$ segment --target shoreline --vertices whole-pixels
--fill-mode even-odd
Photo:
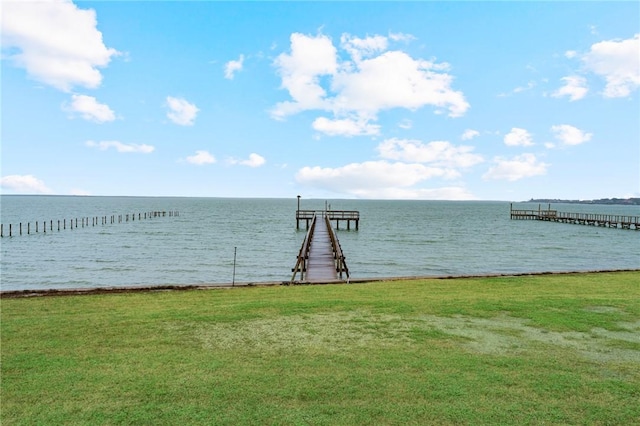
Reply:
[[[0,299],[7,299],[37,297],[107,294],[136,293],[166,291],[211,290],[276,286],[303,285],[354,284],[362,284],[380,282],[427,280],[465,279],[507,277],[532,276],[607,273],[630,272],[640,272],[640,268],[636,269],[589,270],[579,271],[555,271],[508,273],[499,273],[458,275],[409,276],[370,278],[359,278],[347,280],[336,280],[310,283],[306,282],[271,281],[259,282],[248,282],[205,284],[185,284],[149,285],[113,287],[93,287],[77,288],[10,290],[4,291],[0,290]]]

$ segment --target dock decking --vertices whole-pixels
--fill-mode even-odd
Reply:
[[[513,209],[513,205],[511,205],[510,212],[510,218],[517,220],[537,220],[553,222],[577,224],[613,228],[640,230],[640,216],[615,215],[584,213],[580,213],[560,212],[556,210],[551,210],[550,205],[547,210],[542,210],[539,206],[539,210],[531,210]]]
[[[344,275],[348,279],[349,273],[340,244],[331,225],[331,220],[328,212],[315,213],[310,220],[307,233],[301,247],[295,267],[292,269],[293,275],[290,283],[318,283],[342,280]],[[296,282],[296,277],[299,272],[301,278]]]

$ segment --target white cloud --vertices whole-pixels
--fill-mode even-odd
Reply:
[[[640,56],[638,53],[640,50],[640,34],[636,34],[634,37],[624,40],[612,40],[599,42],[591,46],[590,52],[582,56],[582,60],[587,68],[594,73],[604,78],[606,82],[606,86],[603,95],[608,98],[625,97],[630,95],[630,93],[640,87]]]
[[[232,60],[226,63],[225,66],[225,78],[228,79],[233,79],[235,75],[235,73],[242,70],[243,69],[244,55],[240,55],[238,60]]]
[[[451,168],[467,168],[479,163],[483,162],[483,156],[473,153],[474,147],[470,146],[455,146],[448,142],[444,141],[436,141],[425,144],[416,140],[406,140],[393,138],[383,141],[377,148],[381,158],[408,162],[425,163],[430,163],[436,166]]]
[[[449,74],[437,72],[442,65],[427,61],[414,59],[402,51],[387,51],[378,56],[360,61],[354,69],[340,72],[333,77],[332,88],[337,94],[333,101],[333,108],[338,111],[356,112],[362,116],[372,117],[382,110],[396,108],[404,108],[412,110],[428,105],[449,110],[449,116],[456,117],[463,115],[469,106],[461,92],[453,91],[450,87],[453,79]]]
[[[28,193],[51,194],[52,190],[48,188],[42,180],[38,179],[32,175],[10,175],[0,178],[0,186],[4,189],[21,193]]]
[[[529,81],[526,86],[519,86],[513,89],[513,93],[519,93],[524,92],[530,90],[534,88],[536,84],[532,81]]]
[[[120,153],[141,153],[146,154],[151,153],[156,149],[153,146],[144,144],[125,144],[121,142],[117,141],[103,141],[97,142],[89,140],[84,144],[88,147],[96,148],[103,151],[107,150],[110,148],[116,149],[115,150]]]
[[[529,146],[534,145],[532,140],[532,136],[526,129],[518,128],[512,128],[510,132],[504,137],[504,143],[508,146]]]
[[[108,105],[99,103],[94,97],[83,95],[72,95],[71,103],[62,107],[67,111],[78,114],[85,120],[101,123],[112,121],[116,119],[114,111],[113,112]]]
[[[529,81],[526,86],[519,86],[513,89],[512,90],[511,92],[503,93],[498,94],[498,97],[509,97],[514,94],[520,93],[531,90],[536,86],[536,83],[532,81]]]
[[[334,74],[337,70],[337,64],[336,49],[330,39],[326,36],[309,37],[299,33],[293,33],[290,37],[291,54],[282,53],[275,59],[274,63],[282,80],[281,87],[288,91],[293,100],[278,103],[272,112],[272,116],[279,119],[305,110],[326,108],[324,97],[326,93],[319,83],[319,77]]]
[[[445,110],[453,117],[462,116],[469,107],[462,92],[451,90],[453,77],[445,72],[449,68],[448,64],[416,59],[401,51],[388,50],[389,39],[379,35],[361,38],[345,34],[341,37],[341,48],[350,58],[343,61],[331,39],[324,35],[312,36],[296,33],[291,35],[290,53],[282,53],[273,62],[282,80],[282,87],[288,91],[291,100],[277,103],[271,112],[273,118],[280,119],[304,111],[315,110],[333,113],[334,117],[314,121],[315,127],[326,128],[330,135],[344,134],[354,135],[353,127],[343,124],[366,123],[377,120],[377,114],[381,111],[396,108],[403,108],[413,110],[429,105],[436,107],[438,112]],[[370,134],[368,130],[357,134]]]
[[[565,145],[578,145],[588,141],[591,139],[592,135],[591,133],[587,133],[571,125],[564,124],[562,125],[555,125],[551,127],[551,131],[553,132],[556,139],[560,142]]]
[[[386,37],[378,35],[364,38],[364,39],[353,36],[349,34],[343,34],[341,37],[341,47],[350,54],[354,61],[358,62],[365,57],[370,57],[381,51],[385,51],[388,46],[388,41]]]
[[[415,163],[410,164],[398,162],[378,161],[370,161],[361,163],[354,163],[337,168],[305,167],[299,170],[296,176],[296,180],[301,183],[337,192],[344,192],[357,195],[369,191],[409,187],[425,180],[437,177],[448,177],[449,171],[443,169]]]
[[[502,157],[494,157],[495,166],[491,167],[483,176],[484,179],[516,181],[524,178],[546,174],[548,164],[539,162],[533,154],[526,153],[510,159]]]
[[[565,85],[552,94],[551,96],[558,98],[565,96],[568,96],[570,101],[578,100],[584,98],[589,89],[586,86],[586,78],[579,76],[568,76],[561,79],[565,82]]]
[[[480,133],[476,130],[470,129],[466,129],[461,136],[461,139],[464,140],[470,140],[480,135]]]
[[[18,53],[8,52],[7,57],[17,66],[25,69],[32,78],[63,91],[70,91],[75,85],[94,89],[101,84],[102,78],[99,68],[107,66],[112,57],[119,54],[115,49],[106,47],[103,42],[101,33],[97,28],[96,12],[91,9],[80,9],[69,0],[57,0],[55,1],[3,1],[1,18],[2,42],[3,49],[16,48]]]
[[[174,123],[179,125],[188,126],[193,125],[199,109],[195,105],[190,103],[184,99],[168,96],[166,99],[166,103],[169,108],[169,111],[166,116]]]
[[[191,164],[200,165],[208,164],[212,164],[216,162],[215,157],[206,150],[197,150],[195,155],[186,157],[186,161]]]
[[[265,158],[255,153],[251,153],[248,159],[244,160],[240,160],[231,158],[228,160],[230,164],[237,164],[255,168],[259,167],[265,164],[266,162]]]
[[[357,120],[349,119],[329,119],[325,117],[318,117],[312,124],[313,129],[328,135],[331,136],[341,135],[351,137],[351,136],[372,135],[378,135],[380,132],[380,126],[378,125],[371,124],[366,120],[361,119]]]
[[[416,39],[416,37],[410,34],[398,33],[391,33],[390,31],[389,35],[389,39],[393,40],[394,41],[398,41],[408,42],[412,41]]]
[[[377,161],[373,162],[355,163],[337,168],[306,167],[299,170],[295,179],[301,184],[337,193],[346,194],[360,198],[377,199],[443,199],[452,200],[475,199],[465,188],[453,186],[438,188],[411,188],[413,185],[432,178],[445,177],[450,172],[439,168],[429,167],[419,164],[408,164],[399,162]]]

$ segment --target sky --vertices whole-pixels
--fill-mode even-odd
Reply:
[[[233,2],[23,1],[1,1],[1,194],[26,194],[221,197],[321,198],[328,199],[526,200],[531,198],[584,199],[640,197],[640,2],[456,2]]]

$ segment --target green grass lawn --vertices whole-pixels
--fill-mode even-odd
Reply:
[[[252,288],[7,299],[1,300],[1,425],[137,424],[153,425],[230,424],[280,425],[395,424],[640,424],[640,272],[607,273],[383,282],[365,284]]]

